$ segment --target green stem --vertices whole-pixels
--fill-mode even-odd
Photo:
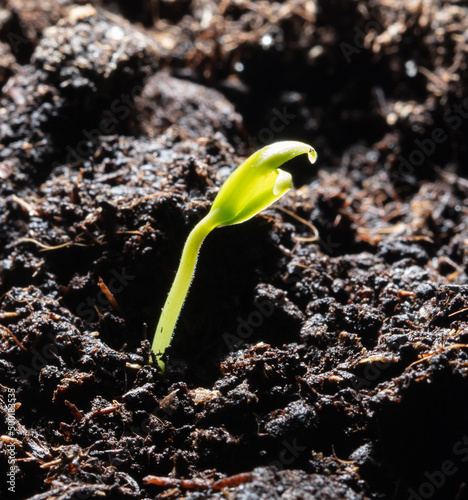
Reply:
[[[165,366],[161,359],[161,357],[170,344],[175,326],[192,280],[200,248],[205,238],[217,225],[214,221],[217,210],[211,212],[196,225],[189,235],[184,247],[178,270],[162,311],[156,330],[152,346],[152,350],[156,354],[159,367],[163,372]]]

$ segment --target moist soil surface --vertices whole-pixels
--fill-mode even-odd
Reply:
[[[14,0],[0,2],[0,385],[0,497],[22,499],[282,499],[468,499],[468,258],[467,102],[468,6],[460,1],[286,1],[280,4],[256,1],[148,0],[91,2]],[[202,248],[197,271],[176,330],[163,376],[151,362],[150,342],[188,232],[206,213],[225,178],[249,153],[276,140],[301,140],[315,146],[319,160],[313,167],[302,157],[284,167],[292,173],[296,187],[276,204],[242,225],[215,229]]]

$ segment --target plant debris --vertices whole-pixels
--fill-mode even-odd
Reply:
[[[283,3],[185,0],[151,2],[103,1],[91,2],[14,0],[0,5],[0,470],[10,471],[9,457],[15,457],[14,494],[3,476],[0,486],[1,497],[69,500],[78,498],[265,499],[278,498],[357,499],[468,499],[468,292],[466,141],[468,126],[466,43],[467,7],[461,3],[353,1],[345,3],[289,0]],[[289,139],[311,142],[320,156],[318,171],[299,161],[290,166],[297,186],[279,204],[240,226],[215,231],[205,246],[174,340],[164,378],[149,363],[149,343],[188,232],[206,214],[221,184],[248,153],[267,143]]]

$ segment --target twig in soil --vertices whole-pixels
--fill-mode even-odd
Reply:
[[[299,216],[293,212],[283,207],[279,206],[275,207],[298,221],[305,225],[312,230],[314,236],[310,238],[294,237],[294,239],[298,241],[302,241],[313,242],[318,240],[319,236],[317,228],[312,224],[306,220]]]
[[[98,285],[101,290],[108,300],[109,302],[116,311],[120,311],[120,307],[111,291],[110,290],[104,282],[100,276],[98,280]]]
[[[25,348],[17,338],[11,331],[10,329],[4,326],[0,325],[0,328],[6,332],[22,350],[27,351],[29,350]]]
[[[19,440],[10,436],[6,435],[2,435],[0,438],[1,441],[7,444],[13,444],[17,447],[18,447],[22,446],[22,442]]]
[[[83,175],[83,171],[81,167],[80,169],[77,178],[73,184],[70,194],[70,199],[71,203],[75,204],[79,204],[81,200],[79,193],[79,189],[78,185],[81,180]]]
[[[426,77],[430,81],[439,89],[444,93],[447,93],[448,83],[452,80],[453,76],[446,71],[442,72],[442,77],[435,74],[426,68],[422,66],[418,66],[418,71]]]
[[[357,460],[345,460],[338,458],[338,457],[335,450],[334,445],[332,445],[332,449],[334,458],[340,463],[346,465],[353,465],[357,463]],[[359,468],[358,466],[354,466],[349,470],[358,470]]]
[[[76,421],[80,421],[81,420],[83,416],[79,409],[74,404],[67,400],[64,400],[65,405],[68,407],[72,415],[75,419]]]
[[[468,308],[463,308],[463,309],[456,311],[448,315],[448,317],[452,317],[454,316],[462,313],[468,311]]]
[[[16,203],[29,215],[34,215],[34,216],[38,215],[38,213],[36,209],[30,204],[24,200],[15,195],[14,194],[11,198],[12,201]]]
[[[140,231],[136,230],[129,230],[127,231],[116,231],[115,234],[132,235],[136,235],[141,236],[145,235]]]
[[[420,359],[412,363],[407,367],[409,368],[424,361],[432,359],[435,356],[442,353],[443,352],[457,348],[468,348],[468,344],[452,344],[448,346],[437,346],[433,351],[426,353],[422,354]]]
[[[210,489],[220,490],[226,488],[232,487],[252,481],[253,477],[252,471],[247,473],[241,473],[215,481],[208,479],[195,478],[193,479],[182,479],[148,475],[143,480],[144,484],[151,484],[164,487],[173,487],[185,489],[205,490]]]
[[[208,214],[196,225],[189,235],[184,247],[178,270],[160,317],[153,340],[152,349],[155,354],[159,366],[162,372],[165,366],[161,359],[171,342],[175,326],[192,280],[200,248],[206,236],[218,226],[227,226],[241,223],[251,218],[283,196],[292,186],[292,175],[278,168],[298,155],[307,154],[310,161],[314,163],[317,155],[312,147],[304,143],[293,141],[282,141],[265,147],[253,154],[230,175],[219,191]]]
[[[20,314],[16,312],[1,312],[0,315],[0,319],[4,319],[17,317],[21,315]]]
[[[73,245],[76,246],[81,246],[85,247],[89,245],[73,242],[74,241],[70,241],[57,245],[53,246],[47,245],[36,240],[32,238],[20,238],[17,242],[30,242],[35,244],[41,248],[42,248],[42,251],[48,251],[55,250],[68,247]]]

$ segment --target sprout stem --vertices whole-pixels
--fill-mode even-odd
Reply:
[[[215,221],[217,214],[217,210],[211,212],[198,223],[190,233],[184,246],[178,270],[162,311],[156,330],[152,346],[152,350],[156,354],[158,364],[161,370],[164,371],[165,365],[161,358],[171,341],[174,329],[193,277],[200,248],[206,236],[218,225]]]
[[[251,218],[283,196],[292,186],[292,175],[279,168],[286,162],[299,155],[307,154],[312,164],[316,159],[316,152],[310,145],[295,141],[283,141],[266,146],[249,157],[229,176],[219,191],[207,216],[200,221],[190,233],[184,247],[178,270],[160,317],[156,330],[152,346],[159,367],[163,373],[165,366],[162,358],[172,339],[174,329],[193,277],[199,251],[204,239],[215,227],[239,224]]]

